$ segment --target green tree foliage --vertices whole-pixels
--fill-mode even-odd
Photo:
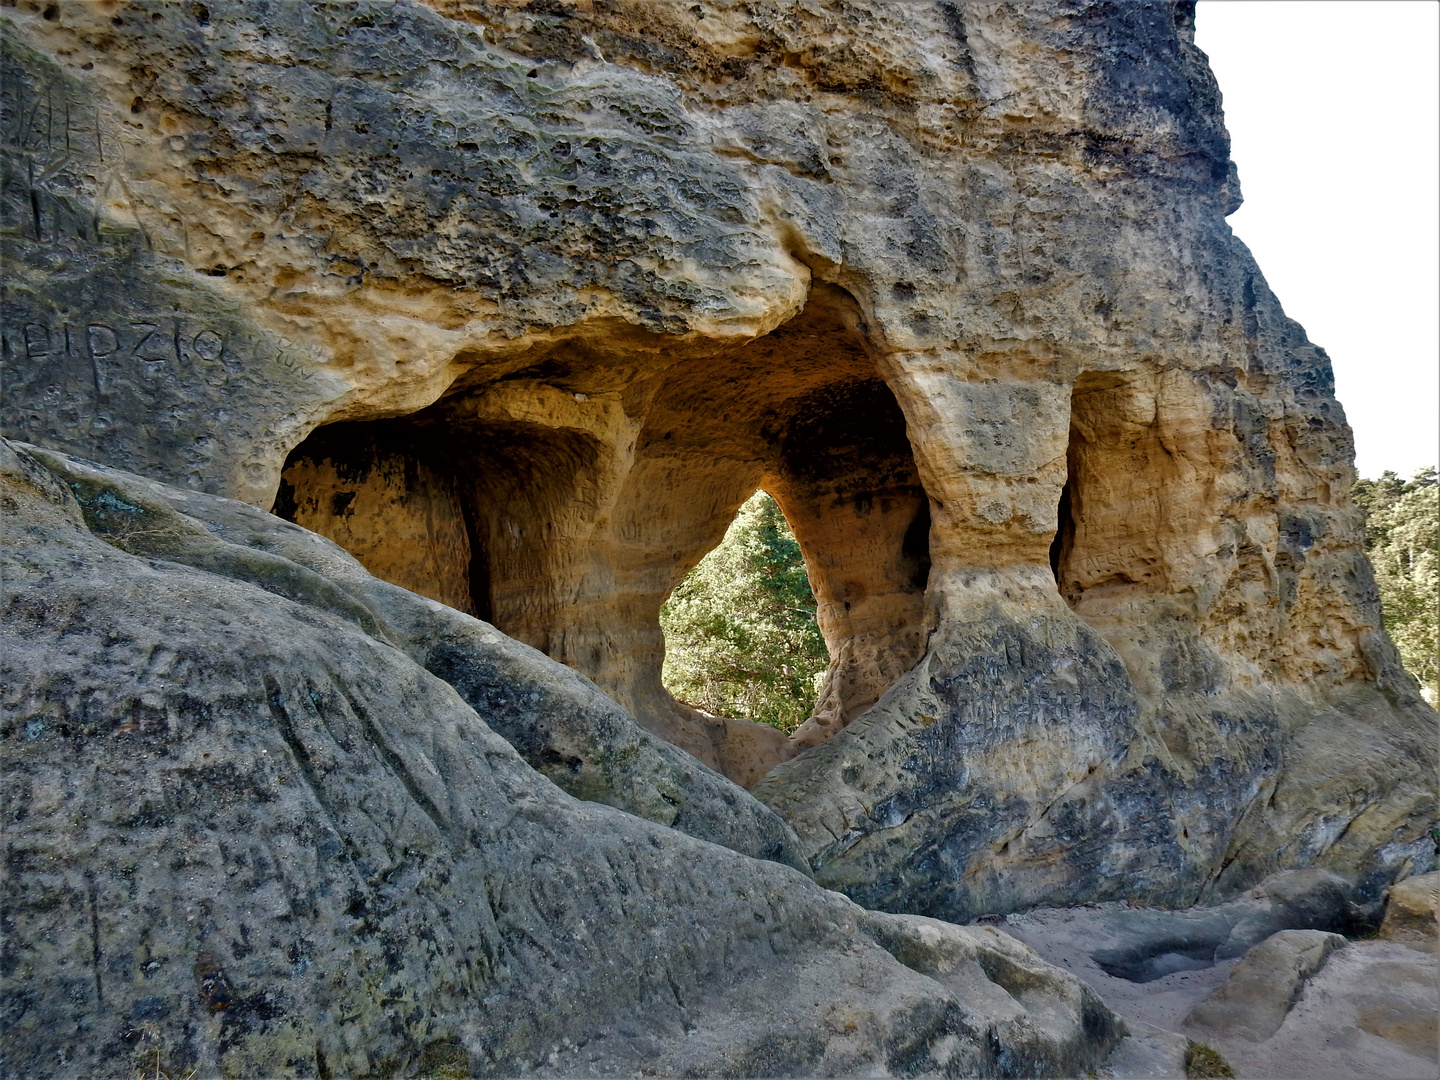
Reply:
[[[742,506],[721,544],[704,558],[671,595],[660,614],[667,647],[662,677],[667,688],[680,700],[714,715],[748,718],[791,732],[810,715],[829,656],[816,622],[816,606],[799,547],[777,504],[765,492],[758,492]]]
[[[1432,705],[1440,701],[1440,614],[1440,490],[1434,467],[1419,471],[1411,481],[1401,481],[1393,471],[1386,471],[1379,480],[1359,480],[1353,490],[1353,498],[1365,513],[1365,547],[1373,565],[1383,607],[1386,628],[1398,648],[1405,667],[1417,678]]]

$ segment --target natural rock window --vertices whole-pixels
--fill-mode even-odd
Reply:
[[[337,541],[382,578],[472,614],[589,676],[645,725],[741,782],[751,784],[778,762],[824,740],[876,701],[923,654],[930,518],[899,405],[875,369],[853,300],[839,289],[816,286],[803,313],[747,345],[683,349],[642,336],[568,343],[535,357],[504,378],[457,383],[437,402],[408,416],[322,426],[290,454],[275,512]],[[665,650],[659,610],[758,488],[773,497],[805,555],[818,633],[812,661],[829,656],[812,711],[797,698],[778,728],[701,712],[676,701],[661,679]]]
[[[687,575],[662,607],[660,619],[666,640],[663,684],[678,700],[713,715],[742,717],[769,724],[789,735],[812,714],[830,659],[816,617],[816,604],[799,546],[776,501],[760,490],[744,503],[722,542]]]

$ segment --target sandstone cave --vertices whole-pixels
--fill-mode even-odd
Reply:
[[[575,340],[526,364],[495,383],[457,384],[435,404],[405,416],[321,426],[288,456],[274,512],[340,543],[378,576],[476,616],[587,675],[649,727],[748,785],[779,761],[824,740],[868,707],[922,654],[930,515],[899,407],[867,351],[854,302],[839,289],[819,289],[797,318],[749,345],[687,358],[640,356]],[[831,663],[811,718],[789,738],[738,717],[716,722],[675,701],[660,680],[664,651],[658,610],[675,587],[719,541],[741,504],[762,486],[779,503],[804,554]]]
[[[342,4],[6,0],[0,23],[0,691],[7,871],[0,879],[0,1074],[20,1076],[1186,1076],[1192,1037],[1290,1076],[1343,1043],[1351,1077],[1434,1075],[1434,952],[1437,887],[1436,719],[1387,634],[1330,359],[1286,312],[1227,220],[1242,201],[1220,99],[1189,0],[916,0],[357,0]],[[813,713],[793,732],[687,708],[664,688],[661,606],[758,489],[776,499],[803,555],[829,660]],[[1344,1003],[1345,1018],[1299,1006],[1309,996]]]

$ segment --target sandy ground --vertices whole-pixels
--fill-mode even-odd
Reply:
[[[1436,954],[1408,945],[1379,941],[1355,941],[1333,954],[1327,965],[1307,985],[1279,1031],[1264,1043],[1201,1036],[1223,1054],[1243,1080],[1440,1080],[1440,988],[1436,988],[1440,969]],[[1113,1009],[1143,1031],[1145,1025],[1185,1035],[1182,1022],[1191,1008],[1225,982],[1238,961],[1227,960],[1205,969],[1177,972],[1144,984],[1110,976],[1095,964],[1090,953],[1115,943],[1114,933],[1103,925],[1100,916],[1122,910],[1117,904],[1067,909],[1046,909],[1009,916],[996,926],[1034,948],[1045,960],[1067,969],[1088,983]],[[1114,1075],[1145,1077],[1143,1065],[1125,1072]],[[1156,1066],[1155,1075],[1174,1075],[1172,1067]]]

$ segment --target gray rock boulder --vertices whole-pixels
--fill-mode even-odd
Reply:
[[[602,804],[574,800],[528,766],[454,690],[386,640],[380,618],[329,579],[274,553],[222,542],[162,501],[73,478],[96,514],[114,515],[101,540],[68,485],[33,458],[0,442],[0,523],[4,529],[2,786],[8,867],[3,881],[5,1076],[98,1076],[157,1068],[172,1074],[299,1076],[447,1073],[482,1076],[666,1073],[697,1075],[1070,1075],[1099,1066],[1120,1036],[1120,1022],[1082,984],[994,934],[867,912],[788,867],[742,855]],[[148,543],[172,555],[131,553]]]
[[[683,751],[647,732],[585,677],[467,615],[374,578],[346,552],[325,539],[239,501],[184,490],[33,446],[25,449],[70,487],[93,533],[134,554],[166,559],[245,582],[344,619],[379,641],[400,649],[431,673],[443,679],[536,769],[574,797],[604,803],[747,854],[776,860],[809,873],[791,829],[766,806]]]
[[[1261,1042],[1276,1034],[1309,979],[1323,967],[1332,952],[1348,944],[1341,935],[1314,930],[1287,930],[1278,932],[1248,951],[1222,986],[1194,1008],[1184,1021],[1185,1027],[1201,1036],[1208,1034]]]

